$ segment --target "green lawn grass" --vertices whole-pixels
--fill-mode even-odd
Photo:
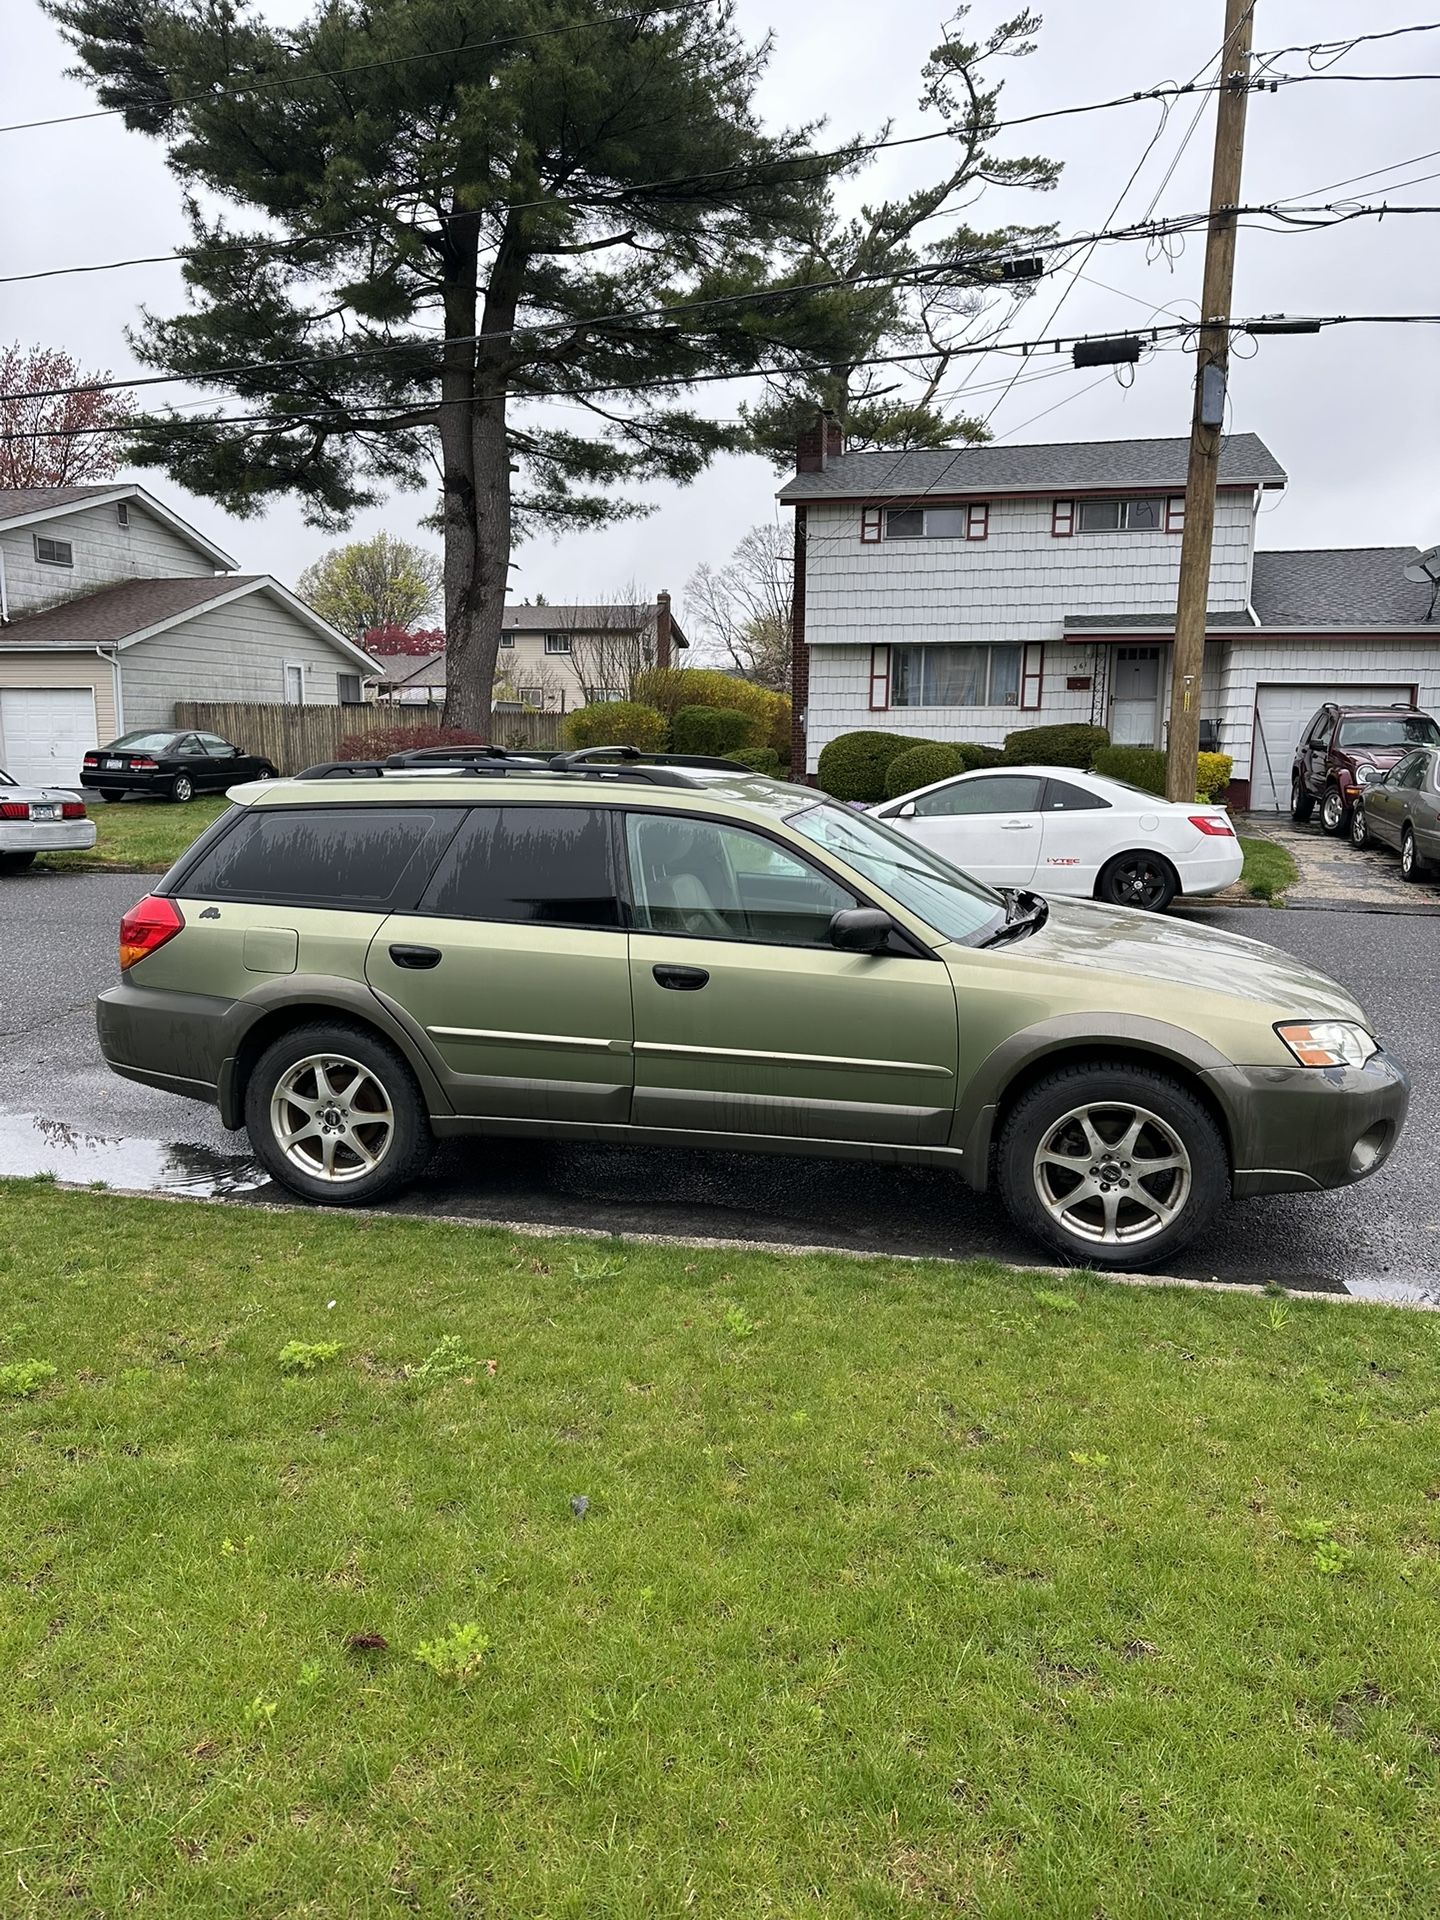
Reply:
[[[537,1240],[433,1223],[132,1200],[18,1182],[0,1188],[0,1661],[0,1911],[17,1916],[716,1916],[1206,1916],[1419,1916],[1440,1904],[1440,1593],[1439,1320],[1396,1310],[1123,1286],[973,1266],[757,1255],[573,1239]]]
[[[40,856],[43,866],[59,869],[164,872],[205,828],[230,805],[223,795],[201,797],[184,804],[148,798],[94,806],[91,813],[98,829],[95,847],[82,851],[48,853]]]
[[[1274,903],[1298,878],[1298,868],[1289,851],[1278,843],[1264,838],[1240,837],[1244,859],[1241,881],[1251,896]]]

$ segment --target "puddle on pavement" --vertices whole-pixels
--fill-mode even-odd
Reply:
[[[117,1188],[184,1194],[196,1197],[220,1197],[251,1192],[269,1183],[257,1161],[247,1155],[226,1155],[199,1144],[166,1143],[148,1139],[91,1133],[65,1122],[34,1113],[0,1113],[0,1175],[23,1176],[50,1174],[63,1183],[77,1185],[101,1183]]]

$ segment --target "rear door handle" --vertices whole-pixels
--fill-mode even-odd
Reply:
[[[1001,823],[1003,831],[1024,831],[1035,830],[1036,822],[1025,820],[1009,820]]]
[[[441,950],[433,947],[421,945],[391,944],[388,950],[391,959],[398,967],[411,970],[428,970],[438,966],[442,958]]]
[[[693,966],[657,964],[652,969],[653,978],[661,987],[678,991],[698,991],[707,984],[710,977],[708,970]]]

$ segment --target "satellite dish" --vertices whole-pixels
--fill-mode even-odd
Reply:
[[[1420,554],[1417,559],[1404,568],[1404,578],[1414,583],[1423,584],[1440,585],[1440,544]]]

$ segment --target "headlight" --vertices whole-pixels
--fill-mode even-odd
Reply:
[[[1306,1067],[1327,1068],[1343,1066],[1360,1067],[1379,1050],[1377,1042],[1363,1026],[1345,1021],[1277,1023],[1276,1032],[1299,1063]]]
[[[1366,785],[1373,779],[1376,769],[1368,765],[1361,765],[1356,770],[1355,777],[1358,784],[1362,786]]]

